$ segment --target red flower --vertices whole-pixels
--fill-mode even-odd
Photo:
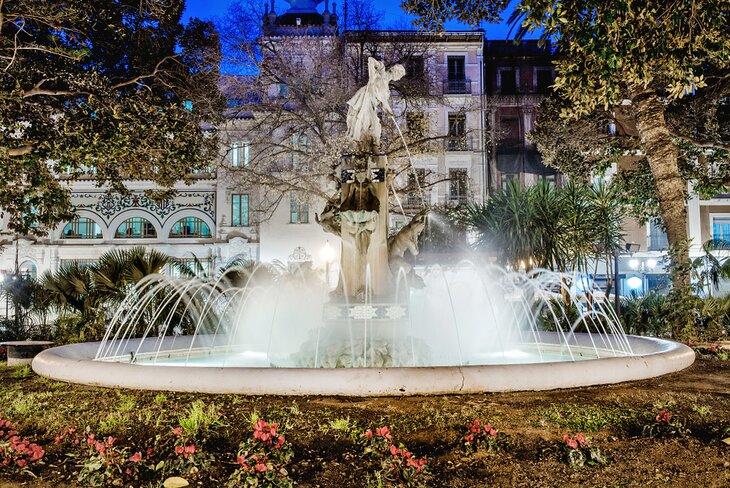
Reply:
[[[575,435],[575,441],[577,441],[581,448],[584,447],[586,447],[588,443],[584,436],[584,435],[579,433]]]
[[[100,442],[96,442],[94,445],[94,446],[96,450],[99,454],[104,454],[106,450],[106,446],[104,443]]]
[[[572,439],[569,435],[565,434],[563,439],[565,443],[569,448],[573,449],[577,449],[578,447],[578,442],[574,439]]]
[[[389,427],[386,426],[382,427],[376,428],[374,435],[377,437],[382,437],[388,440],[392,440],[392,437],[390,433]]]
[[[17,459],[16,462],[17,466],[22,467],[24,467],[27,463],[27,461],[23,459]]]
[[[110,436],[107,439],[106,444],[107,442],[107,446],[112,446],[116,439],[114,437]]]
[[[189,456],[194,454],[196,449],[195,448],[194,444],[190,444],[186,446],[185,446],[183,455],[186,460]]]
[[[129,461],[133,463],[137,463],[137,462],[141,461],[142,457],[142,453],[141,452],[137,452],[129,458]]]
[[[175,453],[178,454],[178,455],[183,453],[184,449],[182,446],[176,446],[175,449]]]
[[[390,453],[395,457],[397,457],[400,453],[401,455],[401,450],[394,445],[392,443],[390,446]]]
[[[373,437],[373,433],[371,429],[369,429],[364,433],[362,434],[362,438],[363,437],[367,439],[371,439]]]
[[[468,442],[472,442],[474,439],[474,434],[469,434],[465,436],[464,435],[464,440],[466,440]]]
[[[277,443],[274,446],[274,448],[278,449],[282,447],[285,442],[285,437],[283,436],[279,436],[278,439]]]
[[[657,416],[656,417],[656,422],[660,424],[661,425],[667,425],[670,421],[672,417],[672,415],[669,411],[665,409],[661,409]]]
[[[153,451],[153,449],[151,448],[147,448],[146,453],[148,458],[149,457],[152,455]]]
[[[484,434],[485,433],[489,435],[489,436],[494,437],[497,435],[497,431],[489,424],[488,424],[483,427]]]
[[[267,471],[267,467],[265,464],[261,463],[257,463],[254,467],[255,470],[259,472],[263,472]]]
[[[243,456],[239,456],[241,455],[237,456],[237,460],[236,462],[241,465],[245,465],[246,458]]]

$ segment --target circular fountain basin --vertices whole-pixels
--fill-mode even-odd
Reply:
[[[232,394],[383,396],[450,394],[558,389],[616,383],[655,377],[685,369],[694,362],[695,354],[688,346],[671,341],[648,337],[626,336],[634,355],[613,355],[609,350],[595,349],[588,334],[571,335],[571,354],[567,356],[558,334],[542,334],[540,338],[541,355],[532,350],[535,344],[507,353],[483,357],[484,364],[379,368],[288,368],[240,366],[231,357],[248,353],[245,364],[263,360],[255,354],[239,350],[217,359],[215,352],[203,354],[193,350],[188,356],[192,337],[167,337],[156,343],[150,341],[140,344],[139,339],[128,340],[125,350],[138,350],[134,364],[125,356],[103,361],[94,360],[100,343],[85,343],[62,346],[43,351],[33,360],[32,367],[37,374],[57,380],[96,386],[152,390]]]

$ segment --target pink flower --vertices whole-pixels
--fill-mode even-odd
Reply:
[[[132,472],[130,468],[127,468],[125,471],[126,474],[128,475],[132,475]]]
[[[16,462],[17,466],[22,467],[24,467],[27,463],[27,461],[23,459],[17,459]]]
[[[581,448],[587,446],[587,441],[584,436],[584,435],[579,433],[575,435],[575,441],[577,441]]]
[[[472,442],[474,439],[474,434],[469,434],[464,436],[464,440],[468,442]]]
[[[247,464],[245,463],[246,459],[244,456],[239,456],[241,455],[237,456],[237,460],[236,462],[241,465]]]
[[[283,436],[279,436],[278,439],[277,443],[274,446],[274,448],[278,449],[282,447],[285,442],[285,437]]]
[[[672,415],[669,411],[665,409],[661,409],[657,416],[656,417],[656,422],[660,424],[660,425],[664,425],[668,424],[672,417]]]
[[[494,437],[497,435],[497,431],[489,424],[488,424],[483,427],[484,434],[485,433],[489,435],[489,436]]]
[[[175,453],[178,454],[178,455],[183,453],[184,449],[182,446],[176,446],[175,449]]]
[[[565,443],[569,448],[573,449],[577,449],[578,447],[578,443],[568,435],[566,434],[563,439]]]
[[[397,457],[400,453],[401,455],[401,450],[394,445],[392,443],[390,446],[390,452],[393,457]]]
[[[388,440],[392,440],[392,437],[390,432],[389,427],[386,426],[382,427],[376,428],[374,435],[377,437],[382,437]]]
[[[137,463],[137,462],[141,461],[142,457],[142,453],[141,452],[137,452],[129,458],[129,461],[133,463]]]
[[[362,438],[363,437],[367,439],[371,439],[373,437],[373,433],[372,430],[368,429],[365,433],[362,434]]]
[[[62,442],[62,438],[61,436],[57,436],[55,439],[54,444],[60,444]]]
[[[99,454],[104,454],[106,450],[106,446],[104,443],[100,442],[96,442],[94,445],[94,446],[96,450]]]
[[[261,463],[257,463],[254,467],[255,470],[259,472],[263,472],[267,471],[267,467],[265,464]]]
[[[108,446],[112,446],[116,439],[114,437],[110,436],[109,435],[106,442]]]
[[[172,434],[178,437],[182,436],[183,430],[182,432],[182,427],[176,427],[176,428],[172,430]]]
[[[195,448],[194,444],[190,444],[186,446],[185,446],[183,454],[184,458],[188,458],[189,456],[194,454],[196,449]]]

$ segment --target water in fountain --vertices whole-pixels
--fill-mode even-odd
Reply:
[[[155,275],[144,279],[118,309],[96,354],[96,360],[133,362],[139,364],[242,367],[302,367],[319,368],[364,367],[441,366],[546,362],[631,355],[631,349],[613,309],[605,298],[573,294],[566,283],[575,282],[570,276],[539,269],[528,274],[511,272],[500,268],[464,262],[452,267],[432,266],[422,271],[425,287],[411,289],[403,272],[398,274],[395,295],[385,303],[366,294],[365,301],[330,300],[326,284],[314,272],[274,273],[262,265],[248,270],[232,268],[215,282]],[[587,332],[579,342],[573,333]]]

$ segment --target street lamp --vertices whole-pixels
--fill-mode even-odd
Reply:
[[[330,286],[330,278],[329,280],[330,272],[330,266],[335,257],[335,252],[334,248],[330,244],[328,240],[327,240],[320,253],[321,258],[325,261],[325,280],[328,291]]]

